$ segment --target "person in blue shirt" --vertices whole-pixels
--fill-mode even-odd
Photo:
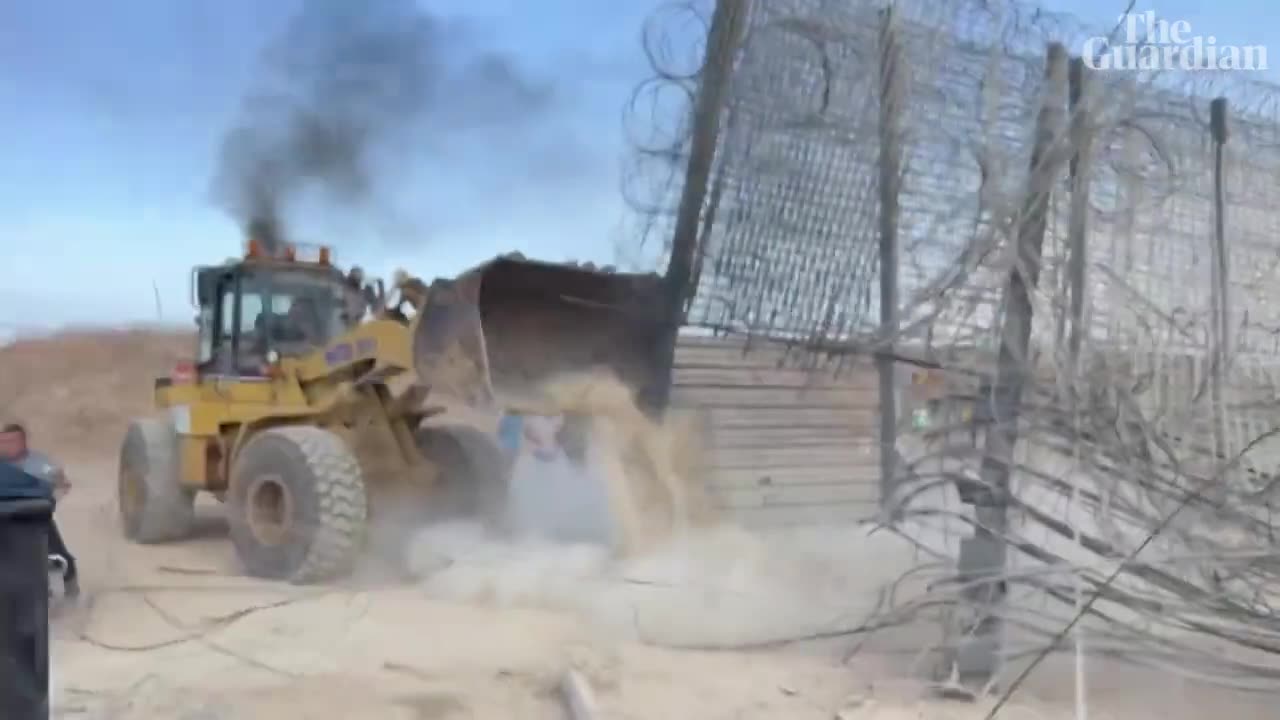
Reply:
[[[500,420],[498,431],[498,438],[499,444],[510,459],[514,459],[519,452],[524,431],[523,417],[518,414],[504,413]]]
[[[49,485],[56,503],[69,491],[70,486],[61,467],[44,454],[30,449],[28,445],[26,429],[21,423],[11,422],[0,428],[0,461],[6,462]],[[64,590],[66,597],[74,599],[79,596],[79,587],[76,561],[64,542],[55,520],[50,518],[48,545],[50,554],[61,556],[66,562],[64,573]]]

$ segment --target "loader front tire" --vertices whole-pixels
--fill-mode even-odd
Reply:
[[[490,530],[501,532],[506,528],[510,462],[494,438],[474,428],[465,426],[426,427],[418,431],[417,442],[420,452],[441,470],[441,485],[433,500],[429,516],[438,520],[465,519],[479,522]]]
[[[266,429],[250,439],[235,461],[227,507],[231,538],[241,562],[251,576],[303,584],[322,582],[348,574],[364,544],[368,515],[366,490],[359,462],[340,437],[322,428],[300,426]]]
[[[177,453],[177,437],[171,424],[163,420],[148,418],[134,421],[127,430],[121,450],[118,475],[118,498],[120,518],[125,537],[133,542],[148,544],[179,540],[191,535],[194,524],[194,493],[180,483]]]

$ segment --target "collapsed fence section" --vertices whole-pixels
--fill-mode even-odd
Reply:
[[[1087,37],[1107,33],[1023,5],[960,0],[891,3],[781,0],[737,5],[746,18],[736,50],[719,54],[721,113],[708,140],[668,148],[674,164],[701,162],[708,168],[693,233],[672,244],[672,256],[687,253],[695,287],[686,315],[692,325],[805,348],[786,357],[817,372],[835,372],[853,361],[814,359],[867,353],[881,360],[881,502],[895,511],[900,526],[960,570],[946,601],[971,615],[947,653],[952,670],[971,661],[977,676],[989,677],[1018,647],[982,641],[1019,633],[1044,653],[1059,646],[1077,623],[1102,637],[1095,649],[1203,675],[1206,639],[1229,643],[1237,685],[1275,687],[1266,659],[1280,652],[1272,599],[1280,589],[1271,514],[1280,410],[1270,356],[1280,347],[1280,290],[1269,279],[1280,259],[1275,202],[1280,187],[1275,88],[1225,73],[1095,73],[1069,53]],[[923,398],[904,398],[894,361],[906,360],[937,371],[945,380]]]

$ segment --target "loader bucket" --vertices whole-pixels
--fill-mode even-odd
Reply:
[[[418,376],[438,393],[478,407],[507,406],[528,398],[547,380],[561,374],[604,369],[614,374],[645,403],[656,386],[666,381],[657,352],[663,332],[660,279],[657,275],[624,274],[508,256],[497,258],[451,280],[437,280],[429,288],[414,335],[414,358]]]
[[[616,510],[625,491],[615,478],[591,469],[586,449],[598,434],[601,401],[613,411],[623,405],[642,418],[653,389],[666,380],[658,353],[663,335],[660,277],[653,275],[622,274],[503,256],[451,280],[436,280],[426,292],[414,336],[414,361],[419,378],[430,387],[429,395],[491,410],[498,422],[495,438],[510,455],[511,464],[506,513],[510,527],[559,540],[596,542],[617,547],[628,543],[629,528]],[[608,377],[603,383],[564,382],[565,377]],[[596,394],[583,401],[583,392]]]

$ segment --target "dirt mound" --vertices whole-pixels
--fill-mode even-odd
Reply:
[[[131,418],[151,412],[154,378],[168,374],[174,364],[193,355],[193,335],[179,330],[138,329],[120,330],[76,329],[39,337],[20,338],[0,350],[0,414],[23,421],[31,431],[33,444],[63,457],[84,458],[114,453]]]

